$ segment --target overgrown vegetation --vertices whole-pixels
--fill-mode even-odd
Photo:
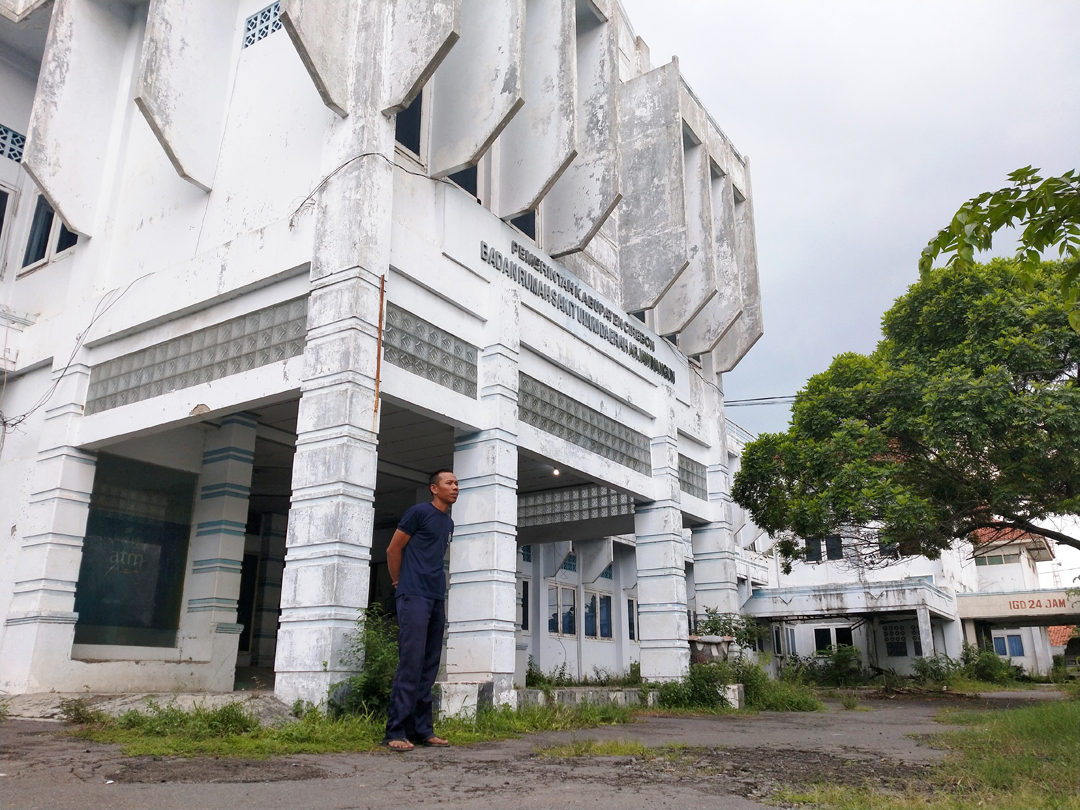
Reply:
[[[659,699],[661,708],[714,710],[726,707],[725,687],[732,684],[743,684],[746,708],[770,711],[815,711],[823,709],[823,705],[805,684],[771,679],[760,665],[742,657],[736,657],[725,661],[691,664],[686,679],[660,684]]]
[[[571,675],[565,662],[548,673],[543,672],[536,663],[533,657],[529,655],[526,670],[526,687],[539,689],[581,687],[610,687],[614,688],[639,687],[643,683],[640,672],[640,665],[637,661],[631,663],[626,673],[618,675],[600,667],[593,667],[593,674],[578,678]]]
[[[591,756],[607,756],[646,757],[652,755],[652,750],[641,742],[630,740],[615,740],[599,741],[590,739],[574,740],[567,744],[557,745],[536,749],[537,755],[546,758],[575,758]]]
[[[913,679],[920,685],[934,684],[958,687],[965,682],[980,682],[986,684],[1005,685],[1018,680],[1024,677],[1023,669],[1002,658],[991,650],[982,650],[965,642],[960,659],[953,659],[943,654],[914,659],[912,665],[915,672]]]
[[[216,709],[196,707],[191,710],[148,702],[144,710],[130,710],[115,719],[89,708],[83,700],[70,701],[64,718],[79,725],[73,734],[91,741],[120,744],[125,754],[136,756],[209,756],[259,759],[277,755],[375,750],[383,736],[386,717],[370,713],[334,716],[311,708],[294,722],[277,727],[264,726],[241,702],[231,703]],[[437,723],[438,733],[456,744],[503,739],[530,732],[571,730],[632,722],[631,711],[621,706],[584,704],[577,706],[531,706],[516,710],[505,707],[487,709],[470,718],[447,718]]]
[[[911,785],[905,793],[884,793],[875,788],[832,785],[820,785],[809,791],[787,791],[775,797],[782,802],[848,810],[871,808],[878,810],[902,810],[930,808],[965,810],[983,807],[1020,808],[1080,808],[1077,777],[1080,772],[1080,702],[1072,701],[1041,701],[1029,707],[988,712],[944,713],[942,720],[965,728],[935,735],[928,740],[932,745],[949,750],[952,754],[933,768],[928,785]]]
[[[758,640],[767,636],[769,631],[767,625],[759,624],[754,617],[735,613],[721,613],[713,607],[705,607],[706,617],[698,621],[697,631],[700,636],[717,636],[733,638],[738,648],[737,652],[740,656],[743,650],[748,650],[754,648]]]
[[[372,606],[362,612],[341,663],[356,671],[356,675],[332,687],[329,703],[332,713],[344,715],[385,715],[388,711],[391,686],[398,664],[398,648],[394,618],[377,606]]]

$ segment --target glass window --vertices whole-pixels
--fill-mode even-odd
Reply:
[[[522,562],[532,562],[531,545],[522,545],[521,550]]]
[[[521,629],[524,631],[529,631],[529,587],[530,583],[528,579],[522,580],[521,603]]]
[[[478,171],[476,165],[462,170],[448,176],[448,179],[475,198],[478,198]]]
[[[906,625],[900,624],[884,624],[882,627],[886,648],[886,654],[890,657],[907,657]]]
[[[558,587],[549,587],[549,623],[548,632],[556,635],[559,631],[559,612]]]
[[[917,625],[912,627],[912,640],[914,651],[914,655],[917,657],[923,657],[922,639]]]
[[[773,635],[774,653],[778,655],[782,654],[782,638],[780,626],[774,624],[773,631],[774,631]]]
[[[627,599],[628,634],[629,640],[636,640],[636,628],[635,599]]]
[[[536,215],[535,211],[530,211],[510,220],[510,224],[532,240],[536,242]]]
[[[838,535],[831,535],[825,538],[826,552],[826,556],[828,560],[839,560],[843,559],[842,537]]]
[[[23,267],[33,264],[45,258],[48,250],[48,242],[55,213],[43,195],[38,197],[23,261]]]
[[[1007,636],[1008,652],[1009,656],[1014,657],[1023,657],[1025,654],[1021,635],[1010,635]]]
[[[797,655],[796,638],[796,634],[794,628],[787,628],[788,640],[788,646],[787,653],[790,655]]]
[[[988,566],[999,565],[1003,564],[1003,559],[1002,555],[991,555],[986,557]]]
[[[1006,640],[1002,637],[994,637],[993,640],[995,652],[1001,656],[1007,656]]]
[[[836,646],[843,645],[854,646],[853,641],[853,632],[851,627],[840,627],[835,629]]]
[[[987,563],[985,557],[976,557],[975,562],[976,566],[985,566]]]
[[[576,614],[575,610],[576,594],[575,590],[571,588],[561,588],[562,606],[562,635],[576,635]]]
[[[61,222],[59,228],[59,232],[57,238],[55,253],[60,253],[76,245],[78,240],[78,235],[68,230],[66,226]]]
[[[584,633],[586,637],[593,638],[597,637],[597,594],[590,592],[586,592],[585,596],[584,611]]]
[[[9,198],[9,194],[6,190],[0,189],[0,238],[1,240],[4,232],[4,226]]]
[[[1003,564],[1019,564],[1019,554],[1008,554],[1003,556]]]
[[[101,453],[97,465],[75,598],[75,610],[79,615],[75,630],[75,643],[163,647],[173,647],[176,643],[197,475]]]
[[[421,126],[422,122],[421,115],[423,92],[422,90],[407,108],[397,113],[395,125],[395,137],[396,141],[415,155],[419,156],[421,147]]]
[[[822,559],[822,554],[821,541],[818,539],[806,539],[806,558],[807,562],[820,562]]]
[[[832,645],[831,630],[828,628],[816,628],[814,631],[815,645],[815,652],[819,653],[826,652]]]
[[[599,600],[599,612],[600,638],[610,639],[613,637],[612,630],[612,597],[608,595],[600,595]]]

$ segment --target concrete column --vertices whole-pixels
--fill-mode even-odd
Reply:
[[[304,376],[301,387],[290,511],[275,664],[275,694],[289,705],[299,698],[317,704],[325,701],[329,686],[349,675],[341,659],[361,610],[368,604],[378,429],[375,392],[381,279],[389,267],[393,188],[394,122],[371,104],[371,97],[381,97],[386,80],[387,29],[350,14],[342,40],[351,44],[354,56],[340,68],[351,73],[342,83],[351,93],[348,116],[330,123],[321,166],[326,179],[317,196]]]
[[[286,538],[287,518],[283,515],[269,514],[263,516],[261,531],[261,575],[252,645],[252,666],[273,666],[275,654]]]
[[[233,686],[239,633],[243,627],[236,621],[255,442],[256,420],[252,414],[238,413],[224,418],[219,429],[207,434],[193,519],[194,531],[189,548],[190,571],[185,586],[185,612],[181,620],[178,636],[182,659],[212,662],[207,688],[218,691],[230,691]]]
[[[935,653],[935,648],[929,612],[927,608],[923,607],[917,607],[918,630],[924,657],[932,657]]]
[[[514,696],[517,543],[516,538],[517,500],[517,427],[518,349],[514,330],[503,328],[502,342],[486,347],[481,354],[482,387],[479,394],[491,428],[457,438],[455,445],[454,468],[460,484],[459,500],[453,508],[455,527],[450,556],[449,627],[446,680],[443,689],[443,710],[453,713],[473,710],[488,699],[496,703],[510,702]],[[517,321],[516,293],[511,300],[507,321]],[[533,579],[538,590],[544,581]],[[537,629],[533,638],[542,638]]]
[[[952,621],[945,622],[942,629],[945,649],[942,651],[948,656],[955,659],[959,659],[961,655],[964,638],[964,633],[961,620],[958,618]]]
[[[89,367],[80,363],[53,369],[52,379],[56,388],[46,408],[30,497],[30,520],[18,553],[13,596],[6,621],[3,648],[0,652],[0,690],[8,694],[49,691],[55,683],[50,678],[63,671],[71,655],[76,617],[74,601],[96,464],[94,456],[78,449],[76,436],[89,378]]]
[[[635,518],[637,577],[641,667],[642,677],[650,681],[672,680],[685,676],[689,667],[689,650],[686,614],[686,591],[678,467],[678,447],[672,399],[674,394],[664,392],[667,402],[660,420],[667,433],[652,440],[653,477],[661,483],[665,497],[636,507]]]

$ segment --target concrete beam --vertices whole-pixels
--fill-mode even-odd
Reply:
[[[355,31],[360,5],[353,0],[281,0],[281,20],[325,105],[342,117],[348,116],[353,68],[353,53],[356,40]]]
[[[576,22],[576,156],[543,199],[541,221],[544,248],[554,257],[582,250],[590,242],[621,200],[620,170],[621,163],[617,140],[618,106],[618,59],[615,26],[594,11],[592,15],[579,12]]]
[[[576,0],[527,0],[525,21],[526,29],[524,104],[499,137],[499,193],[496,198],[495,214],[505,220],[534,209],[576,156],[577,133],[575,96],[577,80],[575,33]]]
[[[237,0],[150,0],[134,100],[179,175],[206,192],[212,187],[225,120],[230,74],[236,48],[235,22],[238,11]]]
[[[461,0],[461,38],[435,71],[432,80],[431,122],[428,169],[431,176],[442,177],[476,164],[524,103],[525,0],[508,0],[494,4],[481,0]]]
[[[416,97],[460,37],[462,0],[395,0],[391,14],[390,56],[391,62],[386,99],[383,113],[393,114],[405,109]]]
[[[53,0],[0,0],[0,15],[17,24],[21,22],[39,8]]]
[[[689,262],[682,139],[683,131],[679,97],[680,82],[677,59],[670,63],[630,80],[620,86],[619,146],[622,153],[622,199],[619,210],[620,264],[623,309],[629,311],[653,308]]]
[[[56,0],[32,111],[22,164],[69,229],[84,236],[92,236],[109,148],[133,14],[131,7],[117,0]]]

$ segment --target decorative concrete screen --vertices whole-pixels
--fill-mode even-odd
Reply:
[[[645,475],[651,472],[650,443],[648,437],[524,374],[519,373],[519,420]]]
[[[242,48],[246,48],[258,42],[281,29],[282,25],[280,17],[280,2],[275,2],[247,18],[245,24],[243,44]]]
[[[684,492],[702,500],[707,500],[706,466],[686,456],[679,454],[679,473],[680,489]]]
[[[518,495],[518,523],[518,528],[587,520],[633,514],[635,507],[630,496],[602,486],[590,485],[581,487],[570,488],[523,494]]]
[[[387,362],[469,397],[477,398],[477,348],[449,333],[393,304],[388,303],[384,336],[383,355]]]
[[[303,354],[306,334],[307,298],[297,298],[117,358],[92,368],[85,412],[89,415],[219,379]]]
[[[0,125],[0,155],[16,162],[21,162],[22,157],[25,144],[25,136],[5,126]]]

